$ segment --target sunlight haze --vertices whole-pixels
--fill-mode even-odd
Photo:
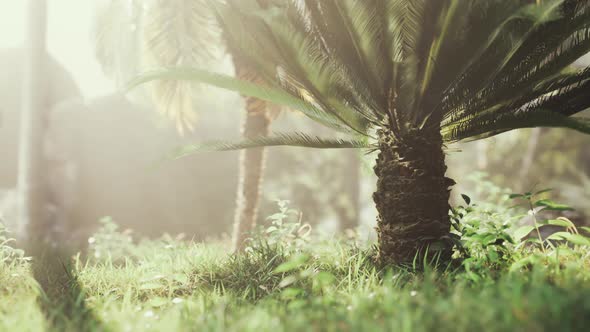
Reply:
[[[114,85],[103,73],[97,61],[95,60],[91,29],[96,5],[99,1],[92,0],[88,1],[72,0],[48,0],[48,26],[47,45],[49,53],[53,56],[72,74],[86,98],[104,95],[114,90]],[[26,31],[26,0],[0,0],[0,18],[3,28],[0,32],[0,48],[15,48],[22,47]]]

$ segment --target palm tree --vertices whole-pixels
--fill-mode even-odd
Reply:
[[[161,66],[197,66],[207,59],[214,57],[215,51],[212,46],[221,39],[225,42],[226,50],[232,57],[236,75],[239,79],[261,84],[260,78],[250,64],[241,55],[240,47],[234,44],[222,28],[219,36],[218,27],[212,21],[211,12],[206,0],[156,0],[147,14],[148,21],[145,27],[146,51],[150,59],[149,63]],[[245,249],[245,241],[249,233],[256,225],[259,200],[265,162],[266,151],[264,147],[241,151],[239,182],[237,193],[237,203],[234,221],[234,250],[239,251]],[[192,88],[190,83],[173,80],[165,80],[156,83],[153,90],[156,103],[161,111],[176,121],[178,129],[182,132],[187,128],[192,130],[196,117],[193,111],[191,95]],[[246,110],[242,125],[242,135],[247,139],[268,135],[271,121],[271,112],[266,101],[256,98],[244,96]],[[228,6],[239,8],[241,0],[227,0]],[[263,9],[269,5],[269,0],[258,0],[257,4]]]
[[[574,71],[568,66],[590,50],[590,5],[588,1],[566,0],[545,1],[540,5],[520,3],[512,0],[363,0],[285,0],[280,2],[282,10],[266,10],[251,0],[244,0],[239,12],[227,5],[216,6],[227,37],[264,79],[264,84],[258,84],[198,69],[184,68],[168,68],[146,74],[132,82],[131,86],[156,79],[177,79],[203,82],[297,109],[316,121],[349,134],[350,138],[322,139],[301,133],[281,134],[235,142],[210,142],[185,148],[183,154],[206,150],[228,150],[267,146],[286,145],[322,148],[365,148],[379,152],[374,169],[378,179],[374,199],[378,213],[378,259],[384,263],[404,263],[427,249],[448,254],[451,242],[449,216],[449,189],[455,182],[446,177],[445,144],[466,140],[481,139],[518,128],[543,127],[564,127],[590,133],[590,119],[573,116],[590,106],[590,68]]]

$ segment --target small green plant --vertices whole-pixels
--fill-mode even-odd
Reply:
[[[104,261],[119,262],[123,260],[132,253],[133,247],[133,240],[130,230],[120,231],[118,226],[111,217],[105,217],[100,220],[101,226],[93,236],[88,239],[90,257],[97,261]]]
[[[264,237],[264,244],[270,246],[281,245],[287,253],[301,250],[305,245],[309,243],[312,226],[303,222],[303,213],[289,207],[290,202],[287,200],[277,200],[279,211],[267,218],[272,224],[262,232],[258,237]],[[250,252],[253,246],[257,246],[258,241],[255,235],[254,239],[250,239],[250,247],[245,250]]]
[[[10,236],[10,232],[6,228],[0,219],[0,263],[3,264],[22,263],[30,260],[31,258],[25,256],[25,252],[23,250],[15,248],[11,245],[17,241]]]
[[[514,218],[506,214],[502,208],[482,207],[471,202],[471,198],[466,195],[462,195],[465,205],[461,205],[452,209],[450,216],[456,245],[455,258],[461,259],[463,265],[470,274],[471,279],[479,279],[479,275],[483,270],[488,271],[496,270],[504,267],[511,262],[516,243],[510,232]]]
[[[534,192],[528,192],[520,194],[514,194],[510,195],[511,199],[520,201],[519,204],[525,205],[528,211],[528,215],[532,218],[533,225],[524,225],[517,229],[514,233],[518,240],[522,240],[522,244],[531,243],[539,247],[546,254],[550,253],[548,249],[555,250],[559,242],[574,246],[590,246],[590,238],[579,231],[588,232],[590,228],[586,227],[580,227],[580,229],[570,220],[563,216],[552,219],[549,219],[540,217],[542,211],[551,211],[557,213],[561,213],[565,211],[572,211],[573,208],[565,204],[561,204],[544,197],[552,190],[550,189],[545,189]],[[545,237],[542,234],[542,228],[549,226],[560,228],[562,230]],[[529,237],[533,231],[537,237]]]
[[[558,203],[547,198],[551,190],[547,189],[534,192],[507,195],[504,190],[487,186],[498,200],[480,205],[472,203],[470,196],[462,195],[465,204],[453,208],[450,215],[455,243],[455,252],[454,257],[459,259],[467,272],[465,276],[473,280],[479,280],[483,275],[507,269],[515,271],[527,266],[533,266],[533,260],[540,265],[559,262],[559,255],[563,256],[573,252],[577,258],[580,252],[577,247],[590,248],[590,228],[577,226],[567,218],[557,214],[573,210],[570,206]],[[507,207],[509,203],[514,203],[515,199],[518,204]],[[552,226],[553,233],[548,232]],[[531,221],[522,225],[527,220]],[[548,218],[543,216],[553,216]]]

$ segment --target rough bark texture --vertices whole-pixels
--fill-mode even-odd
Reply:
[[[241,251],[244,249],[248,235],[256,225],[260,193],[265,162],[266,148],[254,148],[241,151],[240,160],[240,170],[237,197],[237,204],[234,223],[233,245],[234,251]],[[246,97],[246,113],[244,120],[242,131],[244,138],[252,138],[268,135],[271,120],[267,111],[267,103],[258,99]],[[241,79],[255,82],[259,79],[254,72],[250,71],[248,67],[234,60],[236,68],[236,76]]]
[[[436,249],[442,249],[442,254],[446,255],[450,252],[447,239],[450,231],[450,222],[448,214],[450,207],[449,202],[450,188],[455,182],[445,176],[446,169],[442,138],[439,132],[426,133],[416,130],[406,134],[400,139],[394,139],[390,131],[384,129],[379,131],[379,144],[380,152],[374,169],[378,179],[374,200],[378,211],[378,241],[379,245],[378,262],[385,264],[397,264],[411,262],[417,255],[424,253],[427,247],[431,255]]]
[[[260,193],[266,156],[266,148],[255,148],[241,151],[240,158],[240,166],[236,208],[234,221],[233,248],[234,252],[241,252],[246,246],[246,241],[250,233],[256,225]],[[246,113],[243,124],[242,133],[244,138],[251,138],[268,135],[271,121],[267,103],[256,98],[244,97],[246,104]],[[232,55],[237,78],[243,80],[260,84],[264,84],[261,78],[239,54],[231,44],[227,46]],[[266,9],[269,4],[269,0],[257,0],[259,6]]]

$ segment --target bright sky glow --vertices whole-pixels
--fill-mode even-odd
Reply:
[[[48,0],[48,27],[47,42],[48,50],[73,76],[86,98],[107,94],[115,89],[114,84],[103,74],[99,64],[95,59],[91,31],[97,0],[84,1],[78,0]],[[0,32],[0,48],[16,48],[21,46],[25,40],[26,17],[26,0],[0,0],[0,21],[2,25]]]

